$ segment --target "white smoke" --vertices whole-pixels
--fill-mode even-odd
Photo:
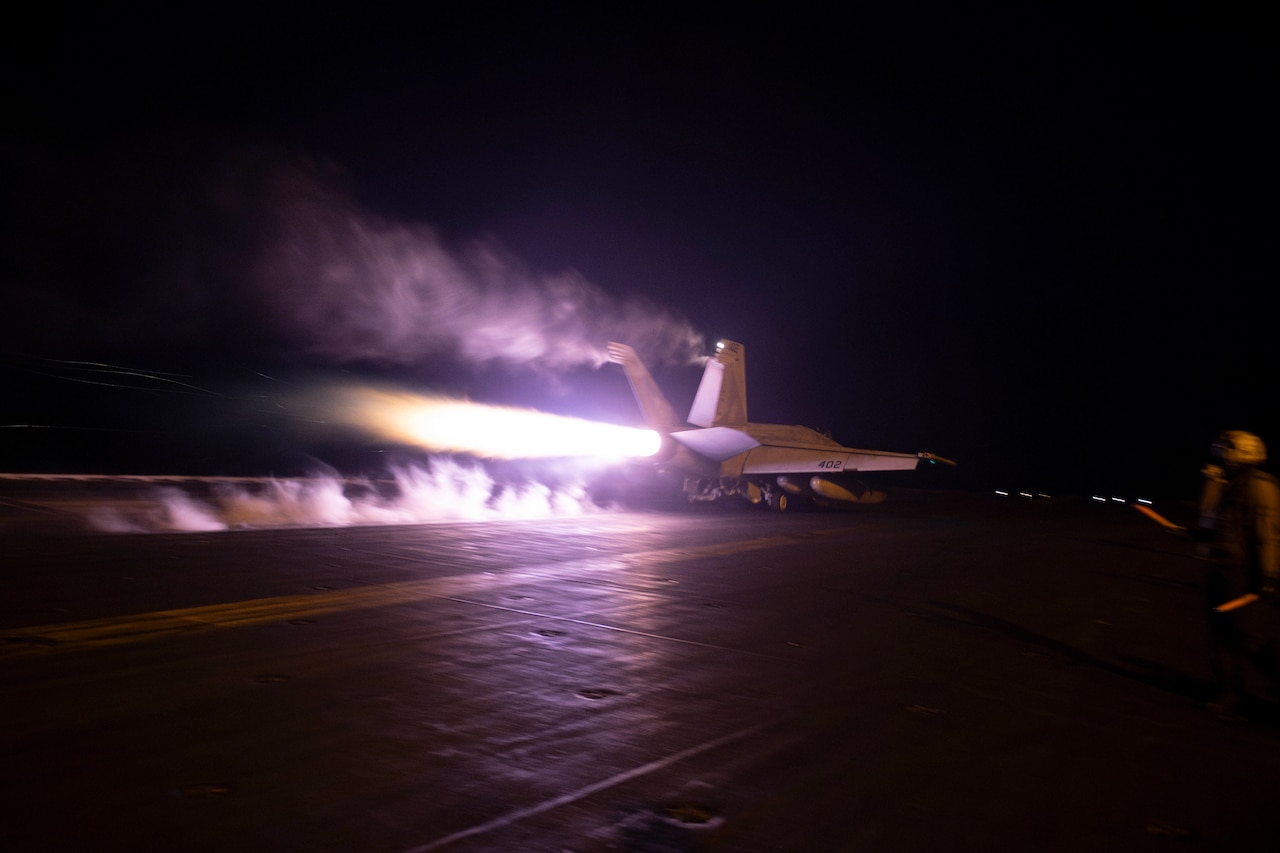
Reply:
[[[98,505],[88,511],[87,520],[92,529],[103,532],[116,533],[173,532],[201,532],[227,529],[227,524],[219,518],[214,510],[173,486],[157,490],[153,500],[131,503],[127,508],[116,505]]]
[[[535,482],[511,486],[498,484],[482,466],[462,464],[450,458],[435,458],[425,467],[408,467],[392,470],[392,482],[352,482],[336,476],[321,475],[300,479],[270,479],[254,485],[219,484],[204,498],[173,486],[157,490],[150,499],[119,506],[96,506],[86,518],[94,530],[120,533],[212,531],[288,527],[333,527],[361,525],[491,521],[573,516],[602,511],[580,482],[553,487]]]
[[[333,363],[378,362],[414,364],[439,354],[476,364],[499,361],[551,371],[603,364],[608,340],[625,340],[657,362],[686,363],[703,352],[704,338],[689,322],[640,299],[617,300],[572,269],[551,273],[535,272],[490,238],[476,238],[452,247],[431,225],[394,223],[367,210],[341,187],[333,170],[294,159],[236,173],[236,191],[223,196],[227,213],[253,224],[258,243],[246,277],[256,314],[310,355]]]

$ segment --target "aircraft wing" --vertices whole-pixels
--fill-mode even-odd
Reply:
[[[760,446],[746,451],[739,476],[762,474],[835,473],[846,471],[872,471],[913,470],[926,455],[838,447],[818,449],[777,446]]]

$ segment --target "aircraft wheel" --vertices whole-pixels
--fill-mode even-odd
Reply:
[[[789,496],[784,492],[777,492],[769,491],[767,501],[769,507],[780,512],[787,512],[789,505]]]

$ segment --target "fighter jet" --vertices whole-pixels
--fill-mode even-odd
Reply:
[[[617,342],[608,345],[609,358],[623,367],[647,424],[663,437],[663,447],[653,459],[662,469],[684,474],[684,492],[690,503],[736,496],[784,512],[802,502],[837,504],[878,503],[886,494],[866,487],[854,473],[916,469],[921,462],[956,464],[929,452],[903,453],[845,447],[824,434],[803,426],[749,423],[747,415],[745,361],[745,348],[739,342],[720,340],[714,356],[708,360],[686,422],[681,422],[632,347]]]

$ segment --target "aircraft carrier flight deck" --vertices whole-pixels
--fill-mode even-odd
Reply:
[[[136,509],[150,483],[0,483],[2,744],[6,836],[18,851],[567,851],[1274,850],[1273,806],[1280,794],[1280,725],[1266,716],[1223,721],[1199,706],[1211,690],[1200,621],[1200,566],[1187,544],[1118,502],[921,491],[894,493],[886,503],[839,512],[772,513],[762,509],[663,505],[536,520],[210,530],[160,533],[95,531],[83,520],[110,506]]]

